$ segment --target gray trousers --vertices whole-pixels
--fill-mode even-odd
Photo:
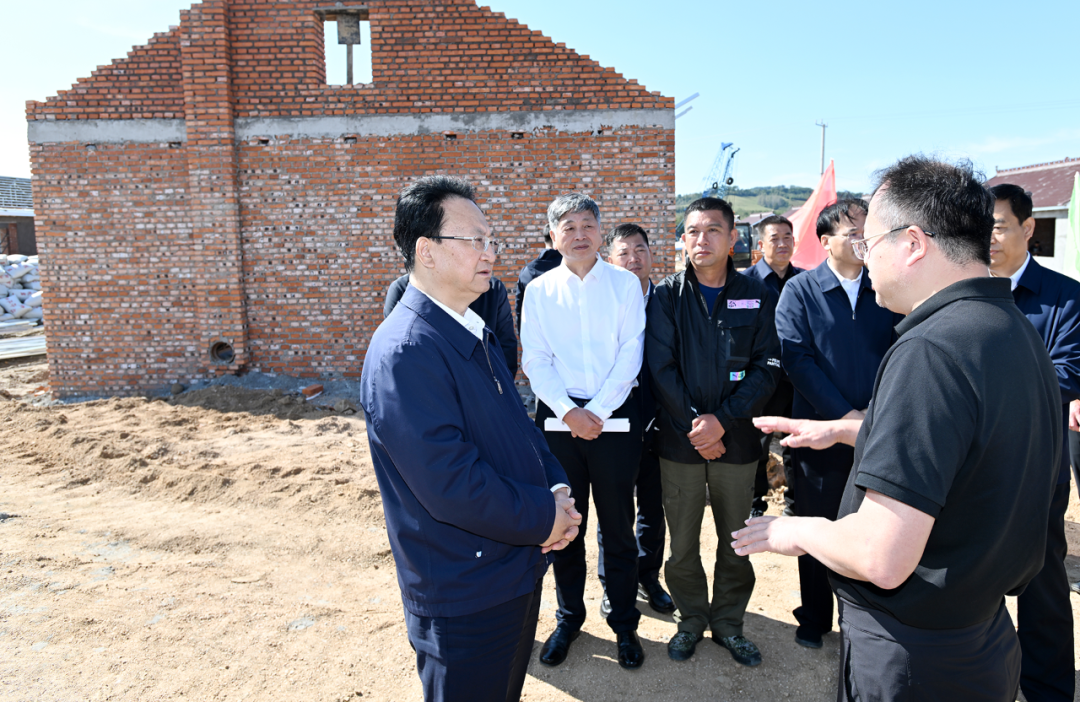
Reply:
[[[719,637],[742,635],[745,611],[755,584],[754,570],[748,557],[737,555],[731,547],[729,534],[742,528],[751,508],[757,461],[740,465],[714,461],[691,464],[677,463],[660,458],[664,508],[668,525],[671,554],[665,565],[665,580],[677,609],[674,615],[679,630],[701,636],[708,628]],[[706,500],[707,485],[716,530],[719,536],[716,554],[711,604],[700,552],[700,535]]]

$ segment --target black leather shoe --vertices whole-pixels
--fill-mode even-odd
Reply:
[[[635,631],[617,633],[617,646],[618,654],[617,656],[619,665],[625,669],[637,669],[643,664],[644,658],[644,653],[639,639]]]
[[[638,595],[648,601],[649,605],[654,611],[665,614],[669,614],[674,612],[676,608],[671,598],[668,594],[658,582],[652,583],[640,583],[638,589]]]
[[[607,618],[611,612],[611,606],[610,601],[605,590],[600,606],[600,613],[602,618]]]
[[[539,658],[540,663],[550,667],[558,666],[565,660],[571,643],[580,635],[580,629],[572,629],[568,626],[559,623],[542,648]]]
[[[814,649],[819,649],[823,647],[823,639],[820,633],[803,626],[799,626],[796,630],[794,637],[796,643],[804,647]]]

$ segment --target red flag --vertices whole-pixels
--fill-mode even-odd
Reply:
[[[791,262],[795,266],[805,269],[815,268],[826,259],[827,255],[816,234],[816,223],[819,215],[827,207],[837,202],[837,195],[834,164],[831,160],[818,185],[809,198],[791,218],[794,230],[795,247]]]

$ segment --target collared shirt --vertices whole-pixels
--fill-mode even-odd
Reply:
[[[484,322],[495,335],[511,375],[516,376],[518,369],[518,342],[507,289],[501,280],[496,276],[492,276],[488,290],[482,294],[469,306]],[[410,274],[406,274],[393,281],[387,289],[384,304],[384,317],[388,317],[406,291],[410,280]]]
[[[840,284],[848,298],[853,312],[855,311],[856,307],[862,280],[865,269],[860,269],[859,275],[854,280],[849,280],[836,271],[829,259],[825,259],[829,268],[836,276]]]
[[[764,282],[775,293],[777,298],[783,290],[786,283],[799,274],[804,272],[804,269],[795,266],[789,263],[786,271],[783,277],[779,276],[766,261],[763,257],[757,264],[746,269],[742,274],[759,279]]]
[[[484,330],[485,324],[482,318],[475,312],[468,307],[464,315],[459,314],[454,310],[449,307],[419,288],[416,289],[426,296],[436,305],[445,312],[453,319],[464,327],[479,340],[484,341]]]
[[[1025,271],[1026,271],[1031,260],[1031,255],[1029,253],[1021,267],[1010,277],[1011,285],[1011,289],[1015,291]]]
[[[475,312],[471,309],[466,309],[465,315],[461,315],[424,291],[414,285],[417,290],[422,293],[437,306],[448,314],[452,319],[460,324],[480,341],[484,342],[484,334],[485,324],[482,318]],[[551,492],[555,492],[560,489],[565,489],[568,497],[572,491],[569,485],[565,483],[559,483],[551,487]]]
[[[632,273],[604,262],[600,258],[583,279],[570,271],[565,262],[530,283],[522,310],[522,366],[534,392],[560,419],[577,406],[571,397],[589,401],[584,407],[604,421],[627,400],[641,368],[645,322],[645,311],[639,279]]]

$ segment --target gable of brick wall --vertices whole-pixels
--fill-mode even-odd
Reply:
[[[428,5],[398,0],[371,2],[375,82],[367,86],[324,86],[323,31],[311,2],[207,0],[181,13],[181,25],[45,103],[28,103],[34,192],[47,312],[51,385],[59,397],[78,397],[152,392],[170,384],[249,370],[313,377],[358,377],[369,337],[382,318],[383,291],[404,269],[391,237],[396,193],[415,178],[432,173],[458,174],[477,186],[479,203],[505,247],[495,272],[513,292],[517,271],[540,252],[547,204],[558,192],[587,189],[601,204],[605,225],[638,221],[653,233],[657,278],[674,265],[669,230],[674,208],[674,119],[672,102],[511,20],[465,0]],[[207,349],[226,341],[237,351],[233,363],[211,363]]]
[[[300,116],[308,114],[337,114],[512,111],[544,109],[671,108],[674,100],[659,95],[536,31],[468,0],[428,5],[407,0],[370,1],[373,83],[346,87],[325,85],[325,63],[322,24],[314,10],[326,2],[267,2],[263,0],[235,0],[228,5],[230,67],[236,117]],[[175,27],[117,61],[44,102],[28,102],[28,119],[93,119],[109,117],[182,117],[180,30]],[[181,12],[181,28],[201,6]]]

